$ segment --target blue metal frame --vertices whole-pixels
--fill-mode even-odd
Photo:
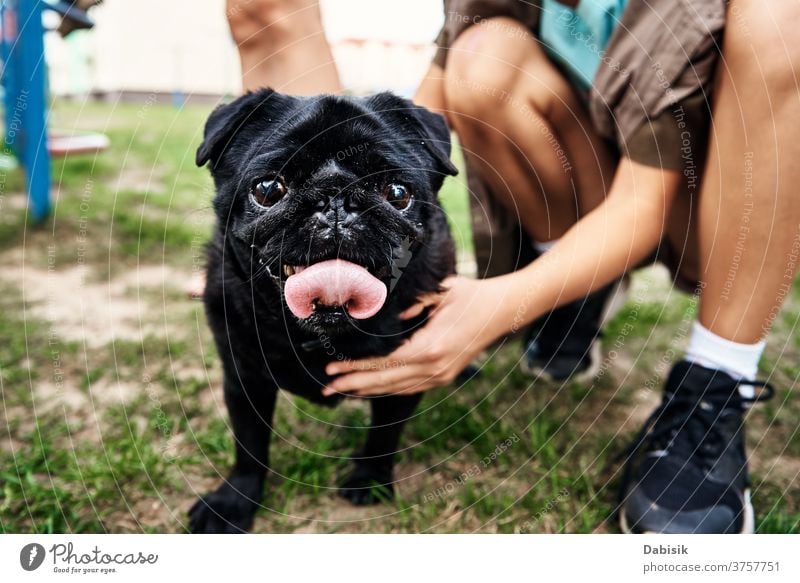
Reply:
[[[20,160],[25,170],[29,203],[29,212],[34,221],[40,221],[48,216],[50,209],[50,157],[47,147],[46,108],[46,64],[44,56],[44,28],[42,22],[42,11],[46,6],[42,0],[4,0],[2,6],[2,56],[3,60],[2,81],[5,92],[6,148],[10,148]]]

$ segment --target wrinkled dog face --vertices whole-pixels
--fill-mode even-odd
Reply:
[[[327,96],[299,98],[261,89],[214,111],[206,126],[205,139],[196,156],[199,166],[209,161],[218,191],[214,206],[222,229],[240,268],[258,286],[281,286],[285,304],[301,325],[312,330],[333,332],[380,314],[400,270],[444,223],[436,197],[445,175],[457,172],[449,160],[449,133],[441,117],[389,93],[363,98]]]

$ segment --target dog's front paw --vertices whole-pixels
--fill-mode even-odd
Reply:
[[[357,463],[354,468],[339,485],[338,494],[353,504],[359,506],[372,505],[391,501],[394,497],[394,489],[391,469],[379,468],[365,464]]]
[[[259,506],[263,490],[263,479],[259,476],[242,475],[229,478],[216,490],[207,494],[199,499],[189,511],[189,530],[193,533],[243,533],[250,529],[253,523],[253,518]]]

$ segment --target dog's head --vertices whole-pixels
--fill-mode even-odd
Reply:
[[[209,162],[217,189],[214,205],[226,243],[231,246],[231,258],[255,285],[282,288],[281,299],[304,328],[334,333],[413,301],[415,295],[435,287],[451,266],[452,248],[437,194],[445,176],[457,174],[449,159],[450,137],[444,118],[387,92],[366,98],[330,96],[292,97],[264,88],[215,109],[206,124],[204,140],[197,153],[198,166]],[[415,276],[397,286],[400,275],[414,269]]]

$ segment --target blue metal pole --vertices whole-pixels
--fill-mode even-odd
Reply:
[[[34,221],[42,221],[50,212],[50,158],[47,147],[46,108],[46,65],[44,53],[42,14],[43,2],[39,0],[18,0],[17,5],[18,31],[17,43],[12,49],[12,57],[17,69],[17,79],[20,86],[15,109],[19,111],[22,119],[21,153],[27,176],[30,214]]]
[[[3,62],[2,77],[2,82],[4,93],[5,140],[3,146],[3,154],[20,156],[18,134],[21,124],[21,118],[15,118],[15,105],[18,99],[19,87],[17,80],[17,72],[12,48],[16,42],[17,36],[17,24],[16,0],[4,0],[2,4],[1,12],[2,18],[2,58]]]

